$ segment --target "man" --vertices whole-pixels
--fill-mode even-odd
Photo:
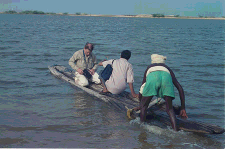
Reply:
[[[104,80],[104,79],[100,77],[102,84],[103,88],[102,92],[99,93],[101,94],[108,94],[106,93],[118,94],[122,92],[126,89],[126,85],[128,82],[132,96],[135,98],[139,95],[135,94],[133,87],[134,78],[133,73],[133,68],[131,64],[128,61],[131,56],[131,52],[129,50],[125,50],[123,51],[122,51],[120,59],[104,61],[99,63],[100,66],[106,67],[107,64],[111,64],[113,68],[112,73],[109,79],[108,80]]]
[[[175,97],[173,84],[178,89],[180,97],[181,102],[181,106],[180,117],[184,118],[188,118],[185,109],[185,99],[184,92],[182,87],[177,80],[173,72],[168,66],[164,64],[166,59],[164,56],[156,54],[152,54],[151,56],[152,64],[148,66],[145,72],[141,88],[139,93],[140,107],[134,108],[135,111],[140,110],[140,119],[143,123],[146,119],[147,111],[146,111],[150,102],[154,95],[155,96],[163,98],[166,102],[166,110],[169,116],[171,121],[172,127],[177,132],[176,119],[172,104],[172,101]]]
[[[84,47],[85,48],[78,51],[77,50],[69,60],[69,64],[72,68],[72,69],[76,70],[75,75],[75,82],[80,85],[83,86],[88,86],[89,84],[88,80],[89,81],[93,82],[97,84],[100,84],[101,82],[99,78],[99,76],[96,72],[97,66],[98,66],[96,57],[92,52],[94,48],[93,44],[87,42]],[[86,69],[90,74],[88,74],[92,77],[89,79],[84,76],[84,72]]]

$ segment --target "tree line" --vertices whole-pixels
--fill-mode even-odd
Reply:
[[[36,11],[38,10],[31,11],[33,10],[28,10],[20,12],[18,12],[14,10],[11,10],[3,12],[6,14],[45,14],[56,15],[56,13],[52,12],[48,12],[46,13],[42,11]],[[74,14],[79,15],[88,15],[86,13],[80,14],[82,13],[78,12]],[[64,12],[66,13],[61,13],[64,15],[68,15],[68,12]]]
[[[57,13],[49,12],[46,13],[42,11],[33,10],[35,11],[29,10],[24,11],[20,12],[17,12],[13,10],[11,10],[3,12],[6,14],[49,14],[53,15]],[[163,14],[152,14],[153,17],[165,17],[165,15]],[[82,14],[79,12],[74,13],[77,15],[88,15],[86,13],[82,13]],[[68,15],[68,13],[66,12],[64,13],[62,14],[64,15]],[[179,15],[174,16],[177,17],[179,17]],[[132,16],[137,16],[135,15],[129,15]]]

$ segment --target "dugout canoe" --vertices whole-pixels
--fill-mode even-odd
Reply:
[[[72,84],[72,85],[77,87],[91,95],[96,97],[107,103],[112,105],[117,108],[117,109],[126,113],[127,111],[126,107],[132,108],[138,106],[140,102],[136,99],[132,97],[130,93],[125,91],[122,93],[118,95],[108,94],[110,95],[102,95],[98,93],[102,90],[102,85],[91,84],[87,87],[83,87],[75,83],[74,78],[74,71],[64,66],[60,65],[51,65],[53,66],[48,66],[49,70],[54,76]],[[217,125],[194,121],[192,121],[188,119],[183,119],[177,118],[177,123],[178,129],[190,132],[202,133],[211,134],[221,134],[225,132],[225,129]],[[148,107],[147,116],[147,122],[151,122],[152,120],[156,120],[164,124],[164,125],[171,126],[170,120],[169,117],[165,111],[165,104],[163,103],[161,104],[155,104],[149,108]],[[176,114],[178,115],[179,113],[180,107],[176,106],[174,108]]]

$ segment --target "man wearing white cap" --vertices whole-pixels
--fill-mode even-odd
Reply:
[[[172,125],[173,129],[177,131],[176,120],[176,119],[172,104],[172,101],[175,97],[174,90],[174,86],[178,89],[180,97],[181,103],[181,107],[180,116],[183,118],[187,118],[187,115],[185,109],[185,99],[184,92],[182,87],[177,80],[172,70],[166,65],[165,64],[166,57],[161,55],[156,54],[152,54],[151,56],[152,64],[148,66],[145,72],[143,80],[142,85],[139,92],[140,107],[134,108],[135,111],[140,110],[140,119],[143,123],[146,119],[147,111],[146,111],[150,102],[154,95],[155,96],[163,98],[166,102],[166,110],[170,118]]]

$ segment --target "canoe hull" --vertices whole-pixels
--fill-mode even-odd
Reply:
[[[108,94],[110,95],[102,95],[98,93],[102,90],[102,85],[91,84],[87,87],[83,87],[75,83],[74,78],[74,74],[73,70],[69,69],[66,67],[59,65],[54,65],[48,67],[50,71],[54,76],[72,84],[72,85],[77,87],[83,90],[89,94],[94,96],[110,104],[115,107],[119,110],[124,111],[124,113],[128,111],[125,107],[131,108],[135,107],[139,105],[139,101],[137,99],[133,98],[132,97],[130,93],[125,91],[122,93],[118,95]],[[216,125],[193,121],[177,118],[177,123],[178,129],[190,132],[202,133],[211,134],[221,134],[225,132],[225,129],[222,128]],[[166,112],[165,104],[156,104],[149,108],[148,107],[147,122],[151,122],[152,120],[156,120],[168,126],[171,126],[171,123],[169,117]],[[178,116],[180,109],[180,107],[176,106],[178,107],[174,107],[175,112]]]

